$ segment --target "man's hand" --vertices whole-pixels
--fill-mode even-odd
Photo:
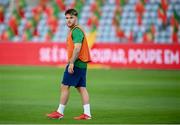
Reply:
[[[68,72],[71,74],[75,73],[74,72],[74,64],[72,63],[70,63],[68,67]]]

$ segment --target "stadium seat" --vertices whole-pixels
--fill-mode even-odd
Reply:
[[[158,17],[157,12],[159,8],[159,4],[161,4],[161,0],[149,0],[145,3],[144,8],[145,6],[145,11],[142,17],[142,22],[141,26],[138,26],[137,17],[135,10],[135,6],[138,0],[127,0],[126,4],[122,6],[122,12],[120,16],[119,22],[119,26],[128,38],[128,36],[132,31],[135,36],[133,40],[138,43],[142,41],[143,34],[150,28],[151,24],[155,24],[156,30],[154,41],[156,43],[172,43],[171,36],[173,32],[172,30],[170,33],[169,22],[166,27],[168,29],[163,29],[162,22]],[[88,26],[87,20],[94,14],[96,10],[92,10],[91,5],[93,4],[97,4],[99,8],[100,12],[100,17],[97,18],[98,24],[96,27],[97,35],[96,42],[116,42],[121,43],[122,40],[116,34],[116,30],[112,24],[115,10],[116,7],[122,5],[117,5],[115,0],[107,0],[102,3],[98,4],[97,2],[101,2],[103,1],[87,0],[79,3],[76,1],[68,0],[64,0],[64,5],[68,8],[73,6],[78,7],[79,11],[80,18],[79,22],[84,28],[87,33],[92,32],[92,26]],[[40,20],[37,21],[35,27],[31,28],[36,29],[40,36],[33,35],[32,42],[37,41],[35,42],[46,41],[46,36],[50,28],[47,24],[49,17],[46,12],[43,11],[42,13],[39,13]],[[68,29],[65,22],[64,11],[59,8],[59,12],[57,16],[58,23],[56,32],[52,36],[52,42],[65,42]],[[22,40],[23,33],[26,28],[27,23],[33,16],[33,9],[40,5],[33,4],[28,6],[28,3],[25,9],[25,14],[24,18],[21,18],[18,25],[18,33],[16,36],[15,33],[10,41],[15,41]],[[173,10],[175,10],[180,17],[180,1],[176,0],[172,0],[174,1],[169,1],[168,9],[166,13],[167,13],[167,20],[168,22],[173,15]],[[6,31],[8,30],[8,23],[9,19],[14,15],[8,9],[5,12],[5,22],[0,24],[0,36]],[[55,2],[54,0],[46,4],[52,9],[55,9],[53,2]],[[180,31],[178,31],[178,37],[180,40]],[[43,26],[47,25],[47,29]],[[4,1],[0,0],[2,2]]]

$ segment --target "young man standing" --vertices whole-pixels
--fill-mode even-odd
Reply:
[[[57,111],[47,114],[47,117],[55,119],[60,119],[64,117],[64,110],[66,105],[68,101],[70,88],[72,86],[76,87],[81,96],[83,105],[84,113],[78,117],[74,117],[74,119],[79,120],[84,120],[91,119],[90,106],[89,101],[89,97],[88,92],[86,88],[86,77],[87,63],[90,62],[90,55],[88,46],[85,34],[84,32],[77,24],[78,18],[77,20],[78,14],[78,12],[74,9],[69,9],[65,12],[66,22],[67,25],[70,29],[67,39],[67,44],[68,60],[68,64],[66,67],[63,78],[61,88],[61,92],[60,103],[58,108]]]

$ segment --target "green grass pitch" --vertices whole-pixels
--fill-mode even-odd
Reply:
[[[65,117],[61,120],[54,120],[46,118],[45,114],[56,110],[59,103],[59,89],[64,69],[55,67],[29,67],[7,66],[0,66],[0,123],[14,124],[91,124],[109,124],[114,123],[129,124],[164,123],[180,123],[180,71],[162,70],[159,71],[155,70],[132,70],[118,69],[120,70],[113,69],[109,70],[97,69],[88,69],[87,87],[90,94],[91,110],[93,118],[92,120],[84,121],[77,121],[73,120],[73,117],[81,114],[83,110],[82,109],[81,99],[75,88],[71,88],[71,93],[69,101],[65,110]]]

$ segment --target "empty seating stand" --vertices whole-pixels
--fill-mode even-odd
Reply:
[[[171,24],[171,19],[174,15],[174,11],[176,12],[180,19],[180,0],[165,0],[168,4],[168,8],[166,11],[166,24],[164,27],[162,20],[159,18],[158,13],[160,6],[163,2],[160,0],[149,0],[143,4],[144,8],[144,12],[141,16],[142,23],[140,25],[137,19],[138,15],[136,11],[136,6],[138,2],[143,0],[126,0],[125,6],[117,5],[117,0],[102,0],[104,4],[98,5],[100,12],[100,17],[98,17],[98,25],[95,29],[97,33],[96,38],[96,42],[112,42],[121,43],[128,42],[130,35],[132,35],[133,42],[138,43],[147,43],[144,40],[144,36],[147,34],[153,35],[151,41],[154,43],[165,43],[169,44],[174,42],[172,38],[174,31],[173,27]],[[31,26],[32,29],[27,29],[27,26],[30,21],[33,21],[29,19],[33,18],[33,9],[41,4],[29,4],[26,0],[27,3],[25,9],[24,7],[25,17],[21,18],[18,24],[18,34],[11,33],[12,35],[8,37],[5,35],[9,33],[9,21],[13,14],[11,8],[4,8],[4,16],[5,18],[3,22],[0,22],[0,41],[5,41],[20,42],[26,40],[32,42],[65,42],[68,29],[66,26],[64,12],[66,11],[60,8],[58,13],[56,16],[57,22],[56,30],[52,32],[50,27],[48,23],[49,18],[50,18],[45,10],[39,13],[40,19],[36,23],[36,25]],[[91,5],[98,1],[94,0],[86,0],[80,4],[76,3],[82,0],[75,1],[69,0],[64,0],[63,3],[66,8],[70,8],[77,5],[79,10],[79,24],[83,26],[87,34],[92,32],[91,27],[87,24],[88,20],[96,10],[92,10]],[[115,15],[115,11],[118,6],[122,8],[122,13],[118,16],[122,17],[118,20],[119,24],[118,26],[125,35],[125,40],[117,35],[117,28],[112,23]],[[52,2],[56,2],[56,0],[51,1],[46,3],[47,8],[49,8],[53,10],[55,8]],[[31,37],[28,37],[28,39],[24,39],[24,35],[26,32],[26,30],[30,30]],[[177,35],[179,42],[180,40],[180,33],[179,29],[180,25],[179,24],[180,20],[178,20]],[[4,0],[0,0],[0,4],[2,3],[7,6],[7,3],[3,3]],[[151,27],[153,24],[154,30],[152,34]]]

